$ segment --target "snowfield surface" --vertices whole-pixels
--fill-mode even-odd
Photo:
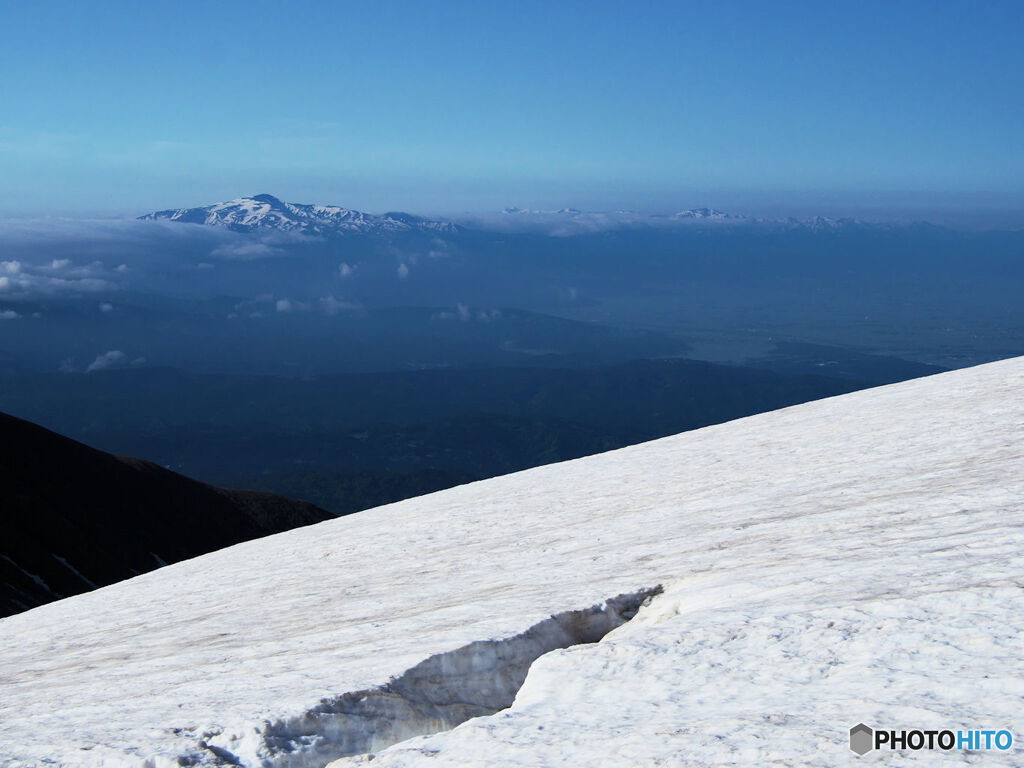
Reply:
[[[310,766],[366,764],[391,766],[630,766],[919,764],[1024,765],[1024,357],[771,412],[621,450],[477,483],[237,546],[0,621],[0,765],[165,768],[179,765]],[[860,759],[848,749],[848,728],[859,722],[886,728],[1009,729],[1016,739],[1011,751],[871,753]],[[474,715],[483,714],[445,732],[391,743]],[[597,643],[546,651],[604,635]]]

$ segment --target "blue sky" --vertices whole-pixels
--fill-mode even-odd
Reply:
[[[301,202],[330,202],[373,210],[400,208],[433,213],[492,210],[508,205],[671,210],[703,204],[756,213],[936,209],[1019,210],[1024,202],[1024,53],[1024,2],[504,2],[325,2],[29,3],[0,1],[0,215],[140,213],[155,208],[200,204],[263,191]]]

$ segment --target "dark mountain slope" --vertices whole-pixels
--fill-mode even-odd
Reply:
[[[104,453],[17,418],[0,413],[0,509],[3,531],[0,541],[0,617],[130,577],[165,564],[186,559],[243,541],[331,518],[315,505],[266,493],[222,489],[173,473],[151,462]]]

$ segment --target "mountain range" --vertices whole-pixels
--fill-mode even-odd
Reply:
[[[269,194],[260,194],[250,197],[244,197],[207,206],[159,211],[138,217],[142,220],[164,220],[223,227],[238,231],[272,230],[320,235],[329,234],[379,234],[412,232],[416,231],[446,233],[457,231],[458,226],[450,222],[428,219],[401,212],[390,212],[378,215],[370,214],[338,206],[327,205],[287,203]]]
[[[381,235],[411,233],[451,234],[475,227],[500,229],[505,224],[532,225],[547,223],[569,222],[588,227],[617,227],[681,225],[735,225],[798,228],[817,230],[859,226],[875,226],[857,219],[816,216],[805,219],[773,219],[738,215],[707,207],[687,209],[669,215],[636,213],[631,211],[589,212],[570,207],[552,210],[505,208],[497,218],[475,217],[465,223],[442,219],[422,217],[402,212],[372,214],[335,205],[288,203],[270,194],[263,193],[205,206],[162,210],[139,216],[140,220],[159,220],[208,225],[243,232],[277,231],[319,235]]]

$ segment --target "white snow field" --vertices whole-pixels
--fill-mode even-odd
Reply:
[[[480,482],[237,546],[0,621],[0,766],[154,767],[228,765],[300,768],[371,763],[375,766],[629,766],[922,764],[1024,765],[1024,446],[1024,357],[780,410],[592,457]],[[858,757],[848,747],[848,729],[859,721],[886,729],[1010,729],[1015,741],[1008,751],[883,751]],[[660,585],[632,621],[621,624]]]

